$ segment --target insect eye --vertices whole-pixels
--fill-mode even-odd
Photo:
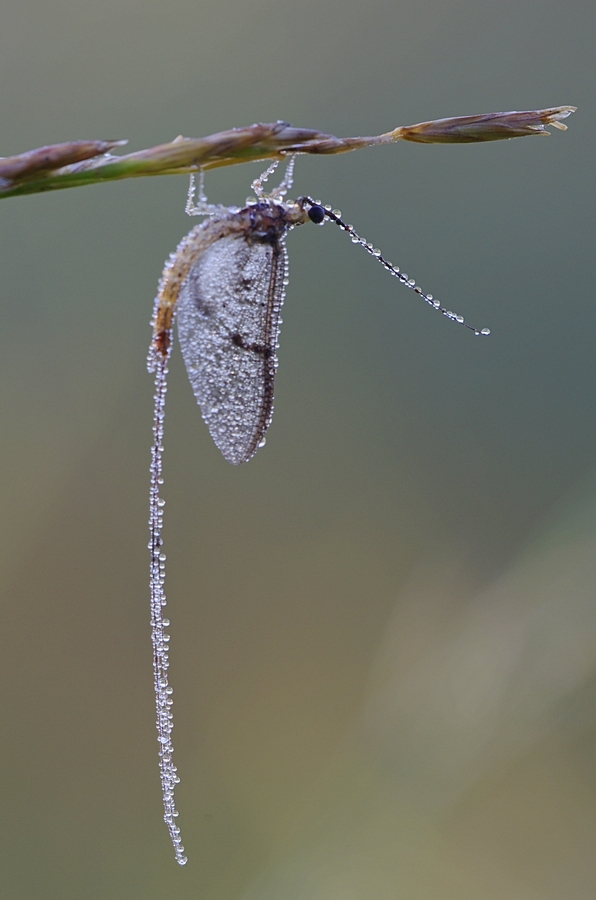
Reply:
[[[316,204],[311,206],[308,210],[308,215],[311,220],[314,224],[321,224],[325,217],[325,211],[322,206]]]

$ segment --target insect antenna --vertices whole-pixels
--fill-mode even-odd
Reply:
[[[449,319],[471,330],[477,335],[490,335],[490,329],[486,328],[479,329],[465,322],[464,317],[446,308],[430,294],[425,293],[416,283],[414,279],[409,278],[407,274],[401,272],[399,267],[392,264],[382,256],[382,252],[357,234],[352,225],[344,222],[339,210],[333,210],[329,205],[325,206],[307,196],[299,198],[298,203],[309,205],[308,215],[315,224],[323,224],[324,220],[328,219],[348,234],[351,238],[353,243],[360,245],[384,267],[389,273],[395,277],[404,285],[415,292],[428,304]]]

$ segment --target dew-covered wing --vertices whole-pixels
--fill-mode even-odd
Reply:
[[[285,247],[281,239],[263,240],[244,234],[231,234],[217,240],[208,247],[193,265],[179,295],[177,306],[178,334],[187,372],[204,419],[217,446],[228,461],[236,465],[247,461],[256,451],[271,420],[280,312],[283,300],[287,260]]]

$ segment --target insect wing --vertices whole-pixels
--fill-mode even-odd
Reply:
[[[237,465],[250,459],[257,449],[271,421],[274,379],[277,362],[276,352],[287,267],[287,253],[282,239],[262,240],[250,234],[229,234],[210,244],[193,265],[181,290],[177,307],[178,334],[186,369],[203,417],[217,446],[228,461]]]

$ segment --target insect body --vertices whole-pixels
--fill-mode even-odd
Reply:
[[[180,343],[189,378],[204,419],[217,446],[229,463],[238,464],[251,458],[258,448],[271,421],[281,308],[287,279],[287,253],[284,238],[291,227],[308,220],[307,211],[297,204],[289,205],[270,200],[263,200],[238,211],[227,211],[224,217],[213,216],[191,231],[177,250],[173,269],[182,262],[187,271],[178,295],[176,316]]]

